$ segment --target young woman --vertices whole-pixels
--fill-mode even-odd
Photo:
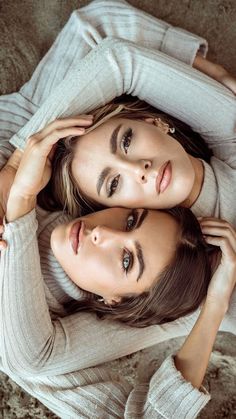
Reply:
[[[232,153],[226,160],[227,149],[224,161],[217,159],[207,147],[202,138],[195,133],[183,123],[171,117],[157,111],[149,105],[139,101],[122,102],[114,102],[94,111],[93,125],[88,127],[79,137],[71,137],[61,142],[55,153],[53,166],[54,170],[50,187],[50,193],[59,204],[60,208],[66,207],[72,215],[77,215],[80,208],[87,212],[109,206],[145,207],[150,208],[170,208],[176,205],[190,207],[200,215],[205,211],[205,215],[220,215],[236,224],[234,200],[232,193],[235,187],[235,164],[236,152],[233,141],[230,149]],[[205,204],[206,190],[211,196],[212,201]]]
[[[154,125],[155,117],[150,121],[133,121],[137,131],[138,145],[142,152],[137,152],[134,145],[134,153],[118,149],[119,153],[110,152],[109,143],[112,133],[125,121],[112,119],[84,137],[78,144],[78,152],[73,160],[72,175],[83,194],[104,205],[119,205],[162,208],[178,204],[188,205],[197,216],[214,216],[224,218],[235,225],[235,209],[234,205],[235,187],[235,125],[236,115],[235,96],[222,86],[198,72],[158,51],[151,50],[122,40],[111,39],[103,41],[77,65],[78,69],[71,70],[63,81],[26,125],[11,139],[11,143],[23,149],[26,138],[42,128],[53,119],[93,109],[94,91],[98,104],[104,104],[114,97],[124,93],[129,93],[144,98],[153,105],[188,123],[192,129],[200,133],[214,153],[209,164],[187,155],[181,147],[167,135],[165,124],[160,120],[159,127]],[[167,186],[158,196],[159,180],[162,169],[166,170]],[[159,138],[159,142],[151,143],[151,153],[146,146],[146,130],[152,133],[152,138]],[[148,183],[144,172],[139,177],[140,181],[134,178],[137,171],[151,172],[151,179]],[[119,135],[125,135],[125,130],[132,129],[132,122],[126,120]],[[157,157],[160,140],[164,144],[161,155]],[[120,193],[113,193],[117,187]],[[172,150],[167,151],[169,144]],[[85,98],[84,102],[77,99]],[[82,157],[82,147],[85,151]]]
[[[102,398],[100,410],[109,405],[113,410],[115,405],[121,417],[125,410],[129,413],[128,405],[140,413],[140,390],[144,393],[148,389],[140,388],[130,394],[126,386],[122,386],[122,400],[117,401],[117,392],[121,387],[117,384],[117,390],[100,368],[94,371],[62,376],[60,374],[116,358],[151,345],[174,336],[186,335],[196,319],[196,315],[172,324],[138,330],[123,328],[119,325],[109,323],[105,321],[97,323],[95,318],[85,314],[71,316],[52,322],[48,316],[45,296],[39,293],[33,294],[29,290],[26,294],[27,300],[25,307],[33,308],[35,302],[40,304],[40,311],[32,315],[32,319],[44,321],[44,331],[41,335],[42,340],[29,344],[28,336],[21,328],[17,329],[20,334],[21,350],[27,354],[27,360],[22,361],[20,366],[17,359],[5,363],[6,369],[13,378],[30,392],[37,393],[39,398],[60,415],[63,409],[72,412],[71,416],[82,414],[78,410],[84,400],[80,390],[75,389],[76,384],[84,387],[94,402],[98,395]],[[183,31],[176,29],[141,12],[122,2],[123,13],[113,14],[117,7],[121,12],[120,3],[110,2],[94,2],[87,7],[75,12],[46,57],[37,68],[32,79],[21,89],[20,93],[5,96],[0,99],[1,109],[1,117],[2,163],[9,152],[9,138],[21,128],[45,101],[53,90],[79,62],[84,55],[107,35],[114,35],[132,40],[173,55],[178,51],[178,58],[190,65],[195,60],[197,51],[205,41]],[[43,233],[48,237],[47,222],[54,220],[54,214],[41,224],[39,245],[44,258],[44,267],[49,269],[45,275],[46,285],[43,286],[51,312],[64,313],[61,302],[70,300],[75,290],[71,283],[66,289],[60,271],[56,269],[57,286],[53,285],[52,272],[49,268]],[[192,74],[186,66],[182,66],[177,62],[160,53],[163,73],[170,76],[175,73],[177,81],[181,79],[181,93],[190,86],[188,79],[202,88],[208,86],[201,83],[199,73],[197,79],[192,80]],[[165,396],[170,399],[179,376],[171,359],[166,362],[161,372],[162,378],[159,383],[154,376],[149,388],[155,400],[160,388],[164,389],[163,385],[163,375],[170,377],[170,368],[173,374],[171,382],[166,383]],[[86,97],[86,84],[80,83],[81,102],[74,91],[77,104],[86,111],[107,102],[98,98],[101,93],[98,76],[96,89]],[[57,104],[57,110],[53,106],[53,98],[47,109],[47,115],[50,120],[63,114],[67,97],[63,94]],[[29,242],[24,244],[28,251],[32,242],[33,226],[27,217],[23,227]],[[58,353],[56,349],[58,341],[65,348],[71,347],[70,358],[65,350],[65,357],[52,367],[51,361],[58,362]],[[188,397],[192,397],[193,393],[198,397],[199,393],[189,391],[189,385],[181,381],[181,386],[186,402],[185,406],[189,406]],[[32,122],[32,134],[37,131],[39,121],[42,128],[49,121],[40,120],[41,110]],[[224,96],[228,93],[215,84],[214,94],[221,98],[223,108],[227,107]],[[100,66],[89,73],[89,83],[99,74]],[[9,245],[9,261],[13,262],[15,254],[14,247]],[[98,382],[106,380],[106,393],[102,394]],[[99,413],[91,401],[89,407],[92,417]],[[82,74],[87,72],[86,66],[92,58],[88,58],[79,70]],[[32,262],[32,269],[36,269],[35,260],[26,256],[27,262]],[[224,325],[225,330],[230,330],[231,324],[226,318]],[[203,404],[201,392],[197,404],[193,404],[197,408]],[[20,145],[23,149],[27,136],[22,135]],[[215,131],[220,127],[219,118],[213,124]],[[194,107],[196,99],[200,100],[198,95],[193,94],[192,101]],[[104,70],[111,74],[114,69],[110,61],[111,66]],[[207,102],[203,88],[202,95],[204,106]],[[88,409],[88,398],[83,406],[84,412]],[[14,342],[9,350],[10,357],[14,351]],[[161,403],[166,415],[166,403]],[[174,65],[174,73],[170,69],[169,64]],[[27,312],[23,319],[30,320]],[[107,77],[109,91],[111,80]],[[160,404],[156,409],[162,414]],[[181,77],[182,71],[188,77]],[[94,349],[88,348],[88,341]],[[68,48],[68,39],[70,39],[70,48]],[[211,128],[211,116],[208,116]],[[51,378],[44,375],[51,373]],[[192,410],[192,417],[197,412]],[[34,377],[29,379],[28,373]],[[179,418],[179,410],[175,414]],[[105,44],[101,49],[104,53]],[[216,70],[215,77],[219,78]],[[6,360],[6,353],[2,358]],[[103,83],[101,87],[107,88]],[[36,251],[34,255],[38,260]],[[105,413],[101,411],[100,417]]]
[[[221,261],[215,261],[217,268],[212,280],[198,320],[191,334],[175,357],[175,365],[172,358],[155,373],[149,386],[138,386],[132,390],[125,382],[116,383],[102,368],[78,372],[78,366],[81,362],[76,356],[81,355],[79,325],[81,319],[77,313],[68,318],[63,307],[66,301],[74,296],[73,282],[61,272],[59,284],[55,279],[60,269],[50,254],[49,243],[50,237],[54,254],[74,282],[83,288],[104,297],[104,303],[122,305],[121,299],[127,292],[137,299],[143,289],[147,290],[160,280],[156,276],[171,260],[177,249],[182,249],[182,256],[190,262],[193,257],[198,264],[202,241],[197,239],[197,223],[194,229],[194,217],[190,218],[192,226],[183,219],[181,229],[174,214],[148,211],[139,211],[136,219],[133,211],[122,209],[108,209],[100,213],[71,221],[64,215],[45,219],[45,212],[38,213],[41,236],[45,223],[44,236],[38,239],[41,250],[41,271],[36,232],[37,225],[34,208],[37,194],[46,184],[51,172],[51,157],[52,147],[65,133],[70,134],[73,130],[74,119],[58,122],[29,141],[23,156],[8,198],[4,239],[8,241],[8,248],[2,253],[1,268],[2,299],[1,312],[1,357],[3,370],[27,390],[41,400],[56,413],[81,417],[89,413],[95,417],[109,415],[110,408],[117,417],[151,417],[170,416],[173,412],[180,417],[187,413],[193,418],[210,398],[198,391],[203,378],[217,330],[228,308],[230,298],[235,284],[236,258],[235,233],[231,227],[214,219],[203,221],[202,227],[208,242],[220,246],[222,251]],[[124,245],[136,247],[143,254],[134,261],[133,273],[120,273],[127,264],[122,249]],[[134,335],[129,337],[129,330],[113,325],[110,336],[115,337],[114,332],[125,333],[129,341],[129,351]],[[112,346],[107,329],[104,338],[110,350]],[[87,347],[91,342],[87,339],[90,331],[85,328],[83,332]],[[44,285],[42,274],[45,269],[45,260],[48,264]],[[99,322],[96,338],[103,328],[103,322]],[[122,314],[131,317],[133,308],[131,300],[131,311]],[[141,259],[146,266],[140,274]],[[154,306],[152,312],[146,313],[146,319],[154,314]],[[184,294],[191,287],[189,278]],[[178,292],[178,283],[171,286]],[[143,329],[144,334],[141,339],[147,336],[147,329]],[[183,376],[177,375],[176,366]],[[183,209],[186,217],[190,211]],[[50,303],[48,308],[44,293]],[[222,238],[217,237],[221,229]],[[168,240],[163,239],[168,232]],[[186,407],[183,412],[182,402]],[[166,390],[161,397],[164,386]],[[103,352],[103,361],[106,356]]]

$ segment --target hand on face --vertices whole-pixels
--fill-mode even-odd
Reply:
[[[222,254],[220,263],[212,278],[208,289],[207,298],[209,302],[225,312],[227,311],[232,293],[236,283],[236,233],[233,227],[228,222],[214,218],[204,218],[198,221],[200,221],[201,228],[207,242],[212,245],[220,247]]]
[[[91,125],[92,121],[92,117],[87,115],[57,120],[51,123],[42,130],[28,139],[26,147],[23,154],[22,159],[16,174],[14,182],[14,191],[26,197],[36,197],[39,192],[45,187],[49,180],[51,175],[51,157],[52,159],[55,144],[61,139],[68,136],[77,136],[84,133],[85,128]]]

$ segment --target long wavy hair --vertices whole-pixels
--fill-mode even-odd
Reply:
[[[76,137],[68,137],[59,141],[55,152],[52,164],[53,170],[51,178],[47,186],[38,196],[38,204],[44,208],[51,211],[58,210],[64,210],[74,217],[84,215],[104,208],[104,206],[92,200],[84,193],[82,193],[73,176],[71,168],[75,147],[80,138]],[[189,126],[175,118],[154,108],[145,102],[137,99],[130,100],[125,97],[121,97],[89,113],[94,115],[93,125],[85,130],[85,134],[90,132],[113,117],[141,120],[151,117],[155,118],[159,117],[164,122],[175,128],[175,132],[171,136],[179,142],[184,148],[187,153],[193,156],[209,162],[212,153],[208,148],[205,142],[200,135],[193,131]]]
[[[142,327],[169,322],[186,315],[189,314],[199,307],[206,295],[210,279],[212,274],[209,253],[214,248],[206,243],[204,239],[198,222],[191,210],[181,207],[177,207],[166,211],[176,219],[180,226],[180,238],[177,244],[175,253],[171,261],[160,274],[157,275],[156,280],[151,288],[140,295],[128,295],[122,298],[121,302],[111,305],[107,305],[96,295],[89,293],[85,293],[83,300],[70,302],[65,307],[69,314],[75,311],[85,311],[94,312],[101,318],[110,318],[127,324],[131,326]]]

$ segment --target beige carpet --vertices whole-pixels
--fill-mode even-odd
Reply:
[[[45,53],[68,18],[72,10],[88,3],[90,1],[62,0],[0,0],[0,93],[4,94],[17,90],[24,82],[28,80],[39,60]],[[132,4],[160,18],[206,37],[209,41],[210,51],[209,57],[223,65],[236,75],[236,0],[129,0]],[[236,419],[236,337],[229,334],[219,334],[205,381],[205,385],[212,394],[212,400],[200,415],[201,419],[223,418]],[[25,393],[3,374],[0,374],[0,418],[51,418],[56,417],[37,401]],[[179,347],[181,340],[167,342],[124,359],[112,363],[112,367],[116,370],[121,370],[131,380],[142,380],[146,371],[146,364],[149,364],[149,373],[159,365],[166,355]]]

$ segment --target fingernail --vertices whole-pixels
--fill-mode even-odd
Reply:
[[[95,116],[90,114],[85,116],[88,116],[86,117],[93,119],[94,117]]]
[[[78,130],[80,132],[84,132],[85,130],[85,128],[79,127]]]

